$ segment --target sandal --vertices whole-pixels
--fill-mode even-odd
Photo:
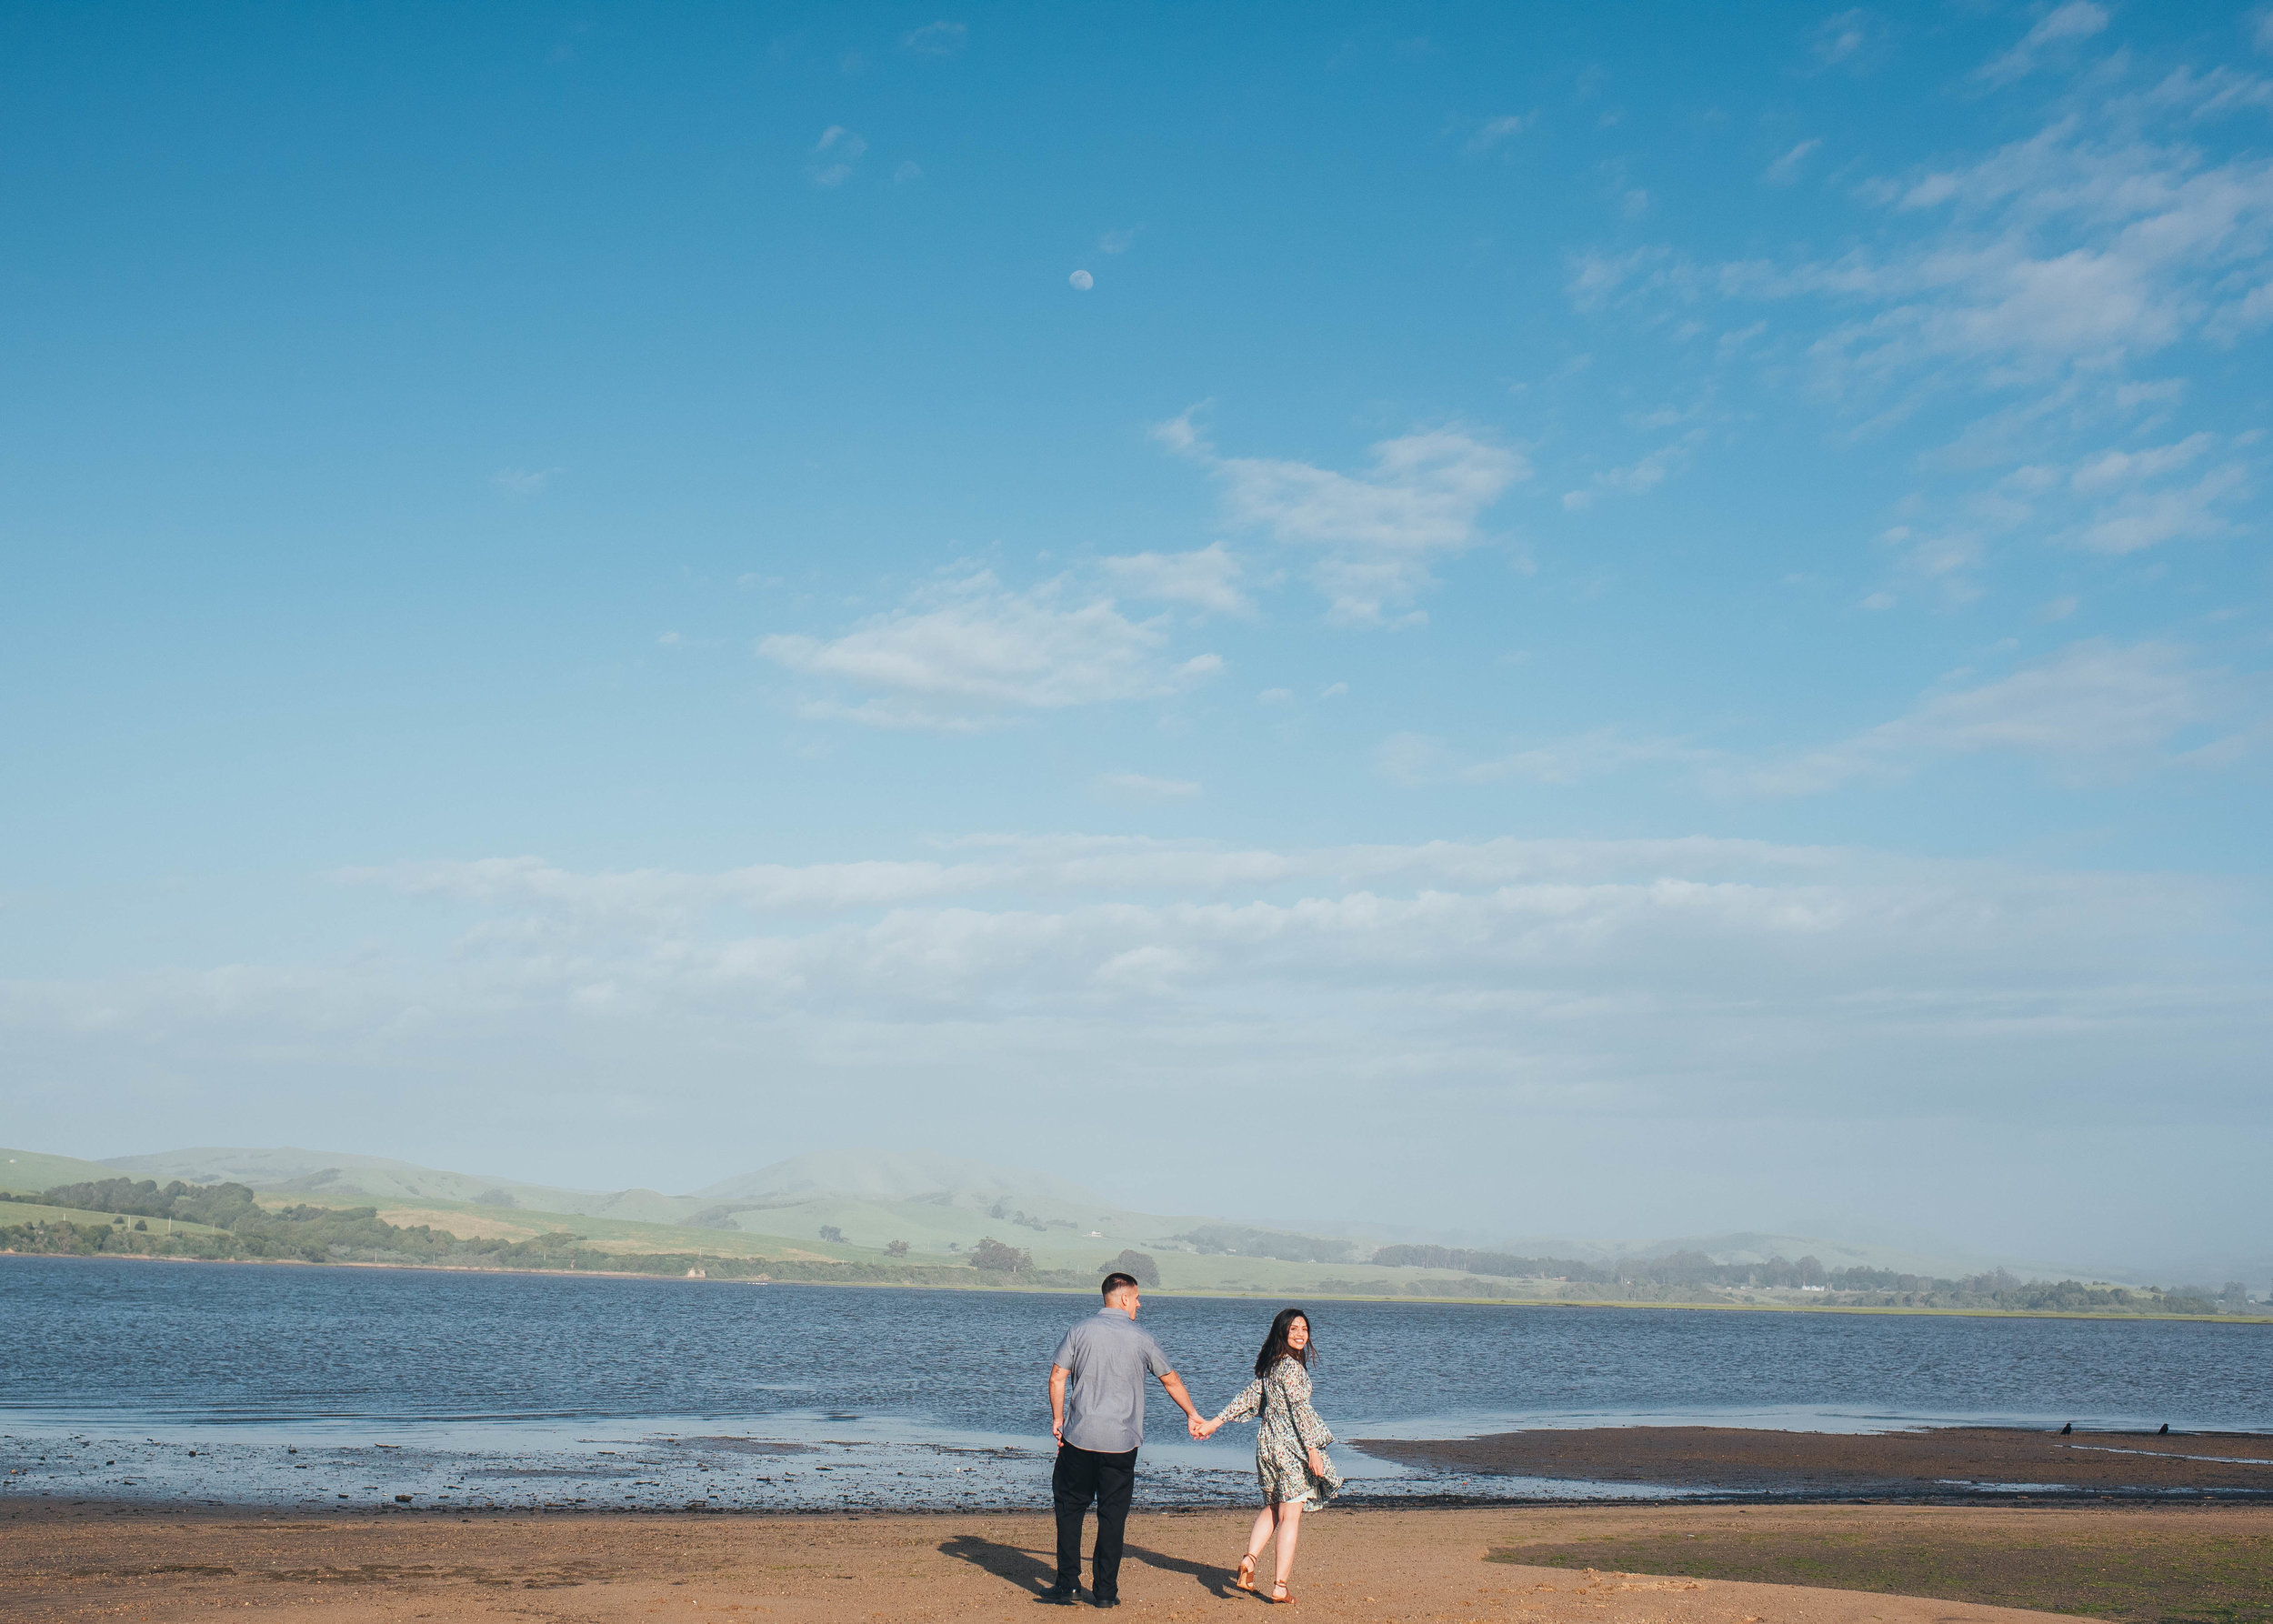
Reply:
[[[1254,1580],[1255,1577],[1256,1558],[1252,1553],[1242,1557],[1232,1582],[1236,1588],[1252,1592],[1255,1588]]]
[[[1293,1605],[1296,1599],[1284,1581],[1274,1583],[1273,1593],[1268,1599],[1275,1605]]]

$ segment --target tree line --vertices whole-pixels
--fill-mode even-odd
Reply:
[[[1657,1258],[1622,1258],[1605,1263],[1427,1246],[1397,1245],[1377,1248],[1371,1260],[1377,1265],[1455,1269],[1487,1278],[1538,1278],[1655,1292],[1680,1288],[1819,1288],[1848,1306],[1980,1308],[2032,1311],[2128,1311],[2211,1315],[2218,1308],[2199,1290],[2114,1287],[2075,1281],[2025,1281],[2002,1268],[1954,1279],[1865,1267],[1828,1269],[1813,1255],[1792,1260],[1777,1256],[1760,1262],[1721,1264],[1695,1250],[1679,1250]]]
[[[726,1257],[706,1252],[628,1253],[600,1249],[572,1231],[550,1231],[521,1240],[459,1237],[427,1225],[398,1226],[380,1219],[375,1207],[341,1208],[299,1204],[275,1209],[261,1208],[251,1188],[232,1182],[205,1186],[121,1178],[54,1187],[36,1196],[4,1195],[1,1199],[113,1215],[107,1223],[45,1218],[0,1225],[0,1251],[74,1256],[144,1256],[209,1260],[353,1263],[683,1276],[697,1268],[707,1278],[826,1283],[954,1284],[969,1281],[972,1270],[963,1266]],[[164,1218],[206,1228],[169,1232],[146,1227]]]

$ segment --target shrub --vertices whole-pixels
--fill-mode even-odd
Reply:
[[[1014,1277],[1031,1275],[1034,1268],[1031,1253],[1025,1249],[1011,1247],[990,1237],[980,1238],[970,1253],[971,1267],[983,1271]]]
[[[1117,1271],[1128,1274],[1143,1287],[1157,1287],[1160,1284],[1157,1262],[1151,1255],[1132,1249],[1125,1249],[1116,1258],[1099,1266],[1099,1276]]]

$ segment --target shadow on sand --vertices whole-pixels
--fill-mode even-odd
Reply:
[[[1056,1580],[1055,1551],[1040,1552],[966,1533],[943,1541],[937,1549],[945,1556],[967,1562],[1037,1597]],[[1232,1597],[1231,1571],[1218,1565],[1193,1562],[1131,1544],[1124,1547],[1124,1559],[1160,1570],[1187,1576],[1217,1599]]]
[[[1030,1550],[966,1533],[945,1540],[937,1547],[941,1554],[969,1563],[986,1572],[1006,1580],[1037,1596],[1055,1581],[1055,1551],[1050,1552],[1046,1559]]]

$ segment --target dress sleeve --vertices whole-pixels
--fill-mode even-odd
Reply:
[[[1218,1426],[1230,1421],[1244,1420],[1259,1413],[1265,1383],[1259,1378],[1250,1382],[1214,1418],[1211,1426]]]
[[[1336,1440],[1310,1403],[1311,1384],[1307,1374],[1297,1367],[1281,1378],[1282,1388],[1290,1418],[1298,1437],[1306,1449],[1320,1449]]]

